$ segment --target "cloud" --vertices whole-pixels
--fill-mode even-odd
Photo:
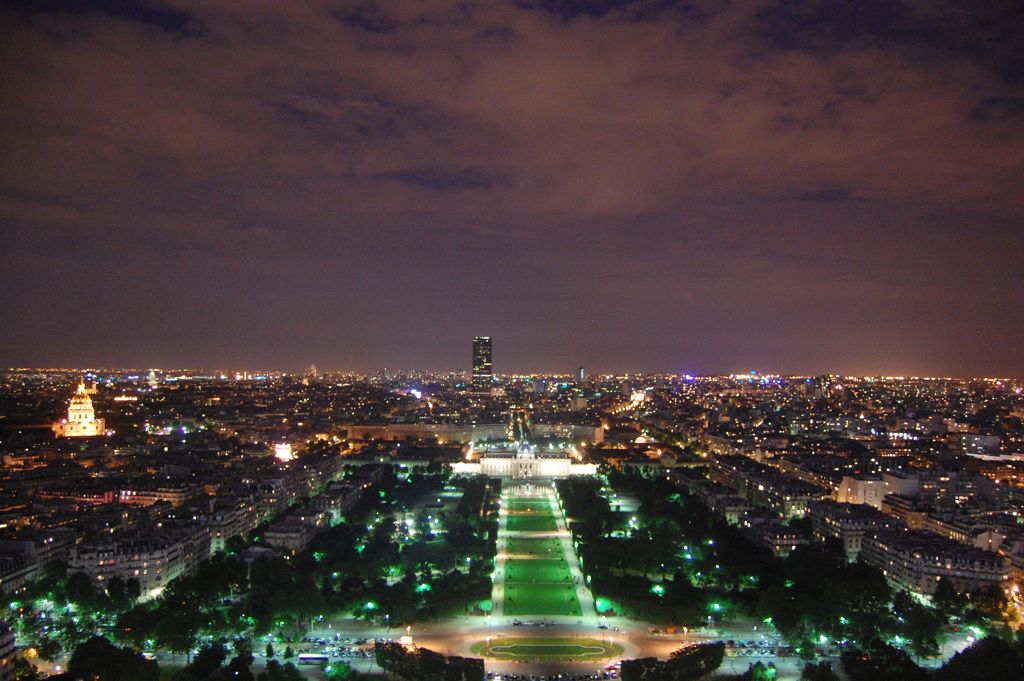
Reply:
[[[976,292],[986,323],[1002,323],[1000,309],[1023,312],[1019,298],[975,278],[987,256],[1010,288],[1021,283],[1019,269],[1004,258],[1020,242],[1024,173],[1019,38],[1004,3],[982,1],[967,11],[959,3],[874,0],[859,3],[697,0],[690,2],[330,2],[237,4],[228,0],[100,3],[7,3],[2,20],[4,100],[0,105],[0,243],[25,275],[44,257],[109,263],[149,258],[155,271],[173,271],[188,260],[233,273],[248,268],[332,272],[344,262],[345,278],[293,283],[295,297],[358,308],[373,328],[372,312],[355,295],[371,291],[380,308],[404,309],[412,291],[439,302],[447,324],[469,328],[474,316],[502,316],[472,305],[461,285],[502,299],[505,317],[526,325],[538,308],[546,310],[552,347],[605,309],[627,309],[648,300],[665,336],[691,333],[671,300],[697,300],[686,309],[707,327],[730,326],[729,310],[756,310],[763,291],[777,296],[776,334],[801,315],[801,292],[814,287],[841,308],[859,287],[884,307],[887,295],[872,282],[890,282],[890,296],[927,295],[929,309],[944,306],[948,292],[916,287],[936,270]],[[44,280],[9,305],[29,324],[39,323],[38,304],[53,295]],[[934,314],[904,324],[909,338],[931,343]],[[559,307],[541,285],[517,280],[525,271],[537,282],[577,295]],[[622,344],[615,331],[592,351],[607,361]],[[92,298],[138,303],[97,283]],[[388,361],[362,345],[352,352],[365,365]],[[146,278],[136,295],[164,296],[167,290]],[[965,229],[974,236],[969,252],[949,246]],[[753,262],[761,282],[748,292],[744,276]],[[418,282],[386,274],[396,264]],[[764,264],[766,248],[782,250]],[[791,361],[781,342],[774,354]]]
[[[800,192],[799,196],[800,200],[815,202],[828,203],[855,200],[859,200],[851,194],[849,188],[836,185],[826,185],[816,189]]]

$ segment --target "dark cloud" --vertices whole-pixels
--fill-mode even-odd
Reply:
[[[12,11],[30,14],[49,14],[94,15],[106,17],[112,17],[153,26],[166,31],[176,32],[187,35],[201,33],[200,27],[192,14],[175,9],[167,4],[157,1],[135,0],[4,0],[1,6]]]
[[[404,1],[285,3],[171,0],[145,3],[7,3],[0,18],[0,283],[5,291],[0,343],[10,364],[75,363],[321,366],[463,366],[468,336],[495,335],[499,368],[639,369],[923,372],[1024,374],[1024,280],[1021,273],[1024,161],[1019,3],[951,0],[606,2]]]
[[[842,201],[859,200],[852,195],[848,187],[833,185],[826,185],[819,188],[802,192],[799,195],[801,200],[814,202],[829,203]]]
[[[375,174],[374,179],[392,180],[416,186],[442,191],[465,189],[489,189],[495,186],[498,180],[486,173],[472,168],[440,168],[420,168],[391,171]]]

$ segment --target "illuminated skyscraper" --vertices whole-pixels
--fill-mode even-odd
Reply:
[[[492,361],[492,342],[490,337],[474,337],[473,344],[472,385],[472,391],[476,393],[489,393],[491,389],[493,380]]]

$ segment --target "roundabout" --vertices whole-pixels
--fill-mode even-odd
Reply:
[[[620,645],[594,638],[587,638],[565,637],[567,638],[500,638],[490,641],[481,641],[472,646],[473,653],[492,660],[527,662],[580,662],[599,661],[620,656],[624,650]]]

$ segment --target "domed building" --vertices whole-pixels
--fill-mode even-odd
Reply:
[[[57,437],[94,437],[103,435],[105,431],[105,421],[101,418],[97,419],[91,398],[87,392],[85,384],[81,382],[78,387],[70,402],[67,418],[54,423],[51,427]]]

